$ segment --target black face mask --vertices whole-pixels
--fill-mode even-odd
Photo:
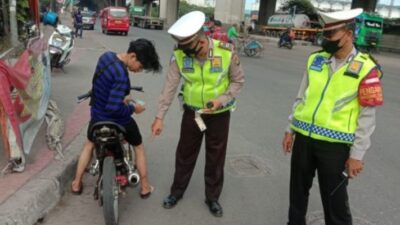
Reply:
[[[334,54],[342,48],[340,46],[339,48],[339,43],[341,39],[334,41],[330,41],[326,39],[323,39],[322,43],[321,45],[323,50],[331,54]]]
[[[201,47],[198,49],[197,49],[199,45],[199,42],[197,42],[195,46],[192,48],[186,48],[181,50],[189,57],[194,57],[200,53],[202,49],[202,47]]]
[[[343,33],[342,37],[335,41],[331,41],[324,38],[321,45],[323,50],[331,54],[334,54],[342,48],[344,46],[339,47],[339,43],[343,38],[346,35],[344,34]]]

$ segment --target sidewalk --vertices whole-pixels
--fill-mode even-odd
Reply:
[[[63,137],[64,153],[65,158],[59,161],[54,160],[55,153],[48,149],[46,143],[41,143],[37,149],[32,149],[35,154],[29,156],[29,161],[26,166],[25,171],[21,173],[12,173],[0,178],[0,225],[32,225],[45,216],[58,202],[65,191],[63,187],[69,187],[68,183],[73,176],[77,160],[80,154],[81,148],[86,136],[86,128],[89,118],[89,105],[85,102],[78,105],[73,111],[65,120],[65,133]],[[72,22],[70,14],[66,13],[61,19],[64,24],[71,26]],[[44,33],[46,40],[53,31],[53,27],[44,27]]]
[[[84,141],[86,136],[86,128],[89,117],[89,106],[85,103],[81,103],[66,120],[65,133],[63,139],[65,158],[59,161],[54,160],[54,152],[50,151],[46,146],[39,150],[34,162],[28,165],[23,173],[18,174],[16,173],[10,174],[0,179],[0,225],[32,225],[47,214],[58,202],[65,191],[63,187],[69,187],[68,184],[73,176],[78,158]]]

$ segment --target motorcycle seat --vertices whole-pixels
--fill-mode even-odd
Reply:
[[[116,123],[109,121],[101,121],[103,122],[98,122],[93,124],[89,129],[89,133],[93,140],[96,142],[108,143],[113,142],[120,142],[124,141],[124,134],[126,134],[126,129],[122,126]]]

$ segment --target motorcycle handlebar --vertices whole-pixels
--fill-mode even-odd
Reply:
[[[92,93],[91,89],[90,91],[84,94],[78,96],[77,98],[78,102],[79,102],[90,97]]]
[[[141,86],[132,86],[131,89],[132,90],[140,92],[144,92],[143,87]]]
[[[84,100],[86,100],[86,99],[91,97],[92,91],[92,90],[88,91],[87,93],[80,95],[77,97],[78,103],[79,103]],[[141,86],[132,86],[131,89],[132,90],[140,92],[144,92],[143,87]]]

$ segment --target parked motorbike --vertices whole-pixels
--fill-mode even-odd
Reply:
[[[23,30],[26,35],[28,39],[31,38],[35,37],[39,35],[39,31],[38,28],[34,22],[30,20],[30,21],[25,22],[23,28]]]
[[[287,49],[292,49],[293,47],[292,39],[291,39],[287,33],[282,33],[284,34],[281,34],[278,42],[278,46],[279,48],[284,47],[289,48]]]
[[[31,20],[24,23],[22,29],[22,34],[20,34],[19,39],[25,45],[23,46],[28,47],[28,44],[30,40],[38,38],[40,34],[37,25]]]
[[[240,54],[244,52],[246,56],[250,57],[254,57],[260,55],[263,50],[264,50],[264,46],[258,41],[250,38],[249,37],[245,37],[243,38],[238,38],[237,48],[238,50],[239,55]]]
[[[74,46],[74,34],[72,30],[68,26],[60,24],[56,27],[54,31],[50,37],[48,43],[49,47],[49,51],[51,66],[51,71],[54,68],[59,68],[64,71],[64,66],[70,62],[70,55]]]
[[[117,225],[119,217],[119,196],[125,192],[126,187],[135,187],[140,183],[140,178],[135,165],[133,163],[133,148],[128,144],[126,144],[124,138],[125,128],[113,122],[107,121],[94,123],[89,132],[94,141],[95,147],[95,153],[96,159],[89,169],[89,173],[94,176],[98,175],[93,196],[95,200],[99,202],[99,206],[103,206],[103,212],[106,225]],[[91,97],[91,90],[89,92],[78,97],[78,102],[80,102]],[[130,89],[143,92],[143,87],[133,87]]]

